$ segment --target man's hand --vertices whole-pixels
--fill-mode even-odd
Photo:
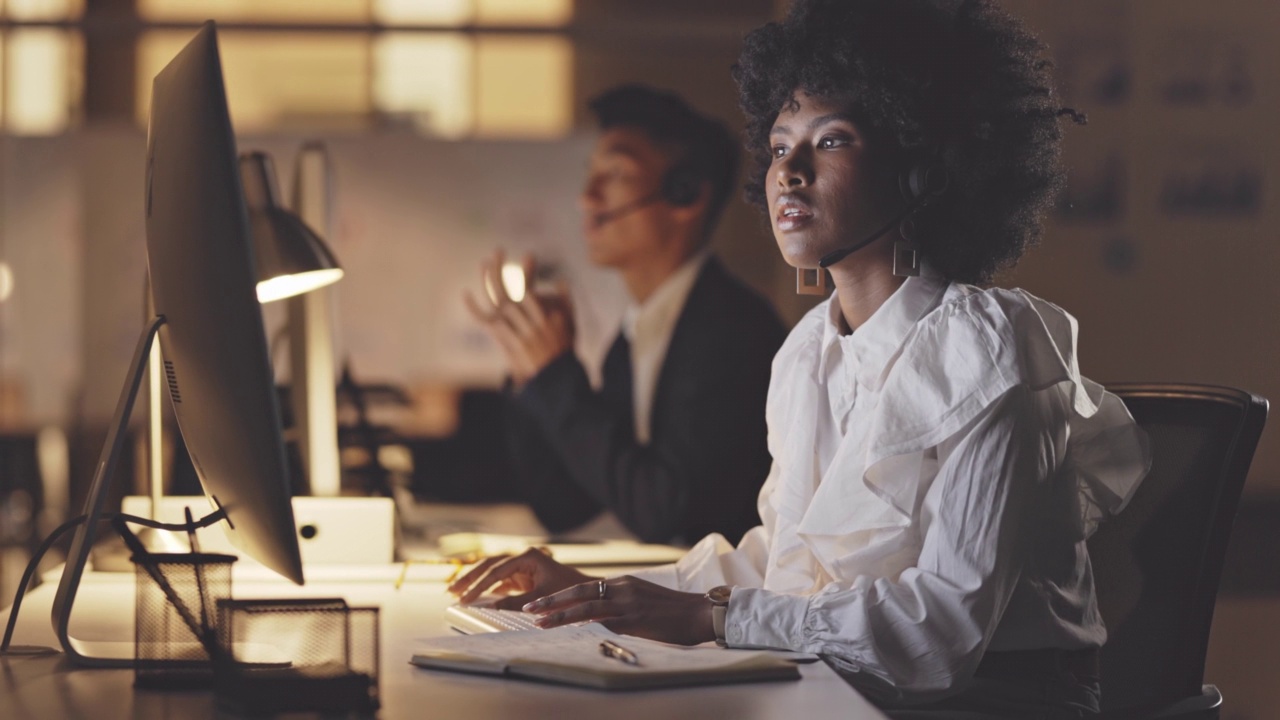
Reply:
[[[584,621],[600,622],[614,632],[683,645],[693,645],[715,640],[710,603],[702,594],[679,592],[630,576],[607,580],[591,580],[528,603],[523,609],[541,616],[536,622],[540,627],[547,628]]]
[[[478,301],[469,291],[464,294],[464,300],[469,311],[501,348],[507,360],[513,379],[518,385],[528,381],[559,356],[573,349],[575,332],[572,311],[567,291],[562,285],[555,293],[539,295],[534,292],[533,283],[536,268],[531,257],[526,256],[523,263],[526,291],[518,303],[509,296],[502,278],[502,270],[505,259],[502,251],[498,249],[490,259],[482,262],[481,271],[486,297]]]
[[[473,602],[488,591],[515,593],[496,602],[494,606],[499,609],[518,609],[532,600],[591,579],[590,577],[573,568],[558,563],[545,552],[538,549],[530,549],[519,555],[490,557],[483,561],[449,586],[448,591],[459,596],[459,602],[463,604]]]

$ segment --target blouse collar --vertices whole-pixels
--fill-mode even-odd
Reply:
[[[917,322],[937,306],[949,283],[934,267],[924,261],[919,276],[909,277],[862,325],[849,335],[841,335],[841,329],[846,327],[837,295],[833,293],[827,301],[826,311],[823,315],[823,327],[820,351],[816,358],[816,378],[823,378],[827,376],[832,346],[839,342],[842,356],[851,369],[859,385],[878,391],[883,380],[884,372]]]

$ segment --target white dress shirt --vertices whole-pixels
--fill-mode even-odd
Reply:
[[[673,332],[699,274],[710,254],[710,250],[702,250],[688,259],[674,272],[641,304],[631,303],[624,313],[621,331],[630,344],[632,379],[634,430],[637,441],[647,445],[651,436],[651,412],[656,387]]]
[[[675,589],[700,593],[720,584],[736,585],[725,618],[729,646],[783,648],[827,655],[842,671],[871,673],[908,695],[944,693],[970,677],[985,651],[1101,646],[1107,636],[1096,603],[1085,540],[1101,519],[1122,509],[1151,465],[1147,442],[1120,400],[1080,375],[1076,360],[1076,321],[1062,309],[1019,290],[986,290],[947,282],[926,265],[920,277],[908,279],[856,332],[841,336],[840,309],[834,298],[810,311],[793,330],[774,361],[767,411],[773,468],[758,497],[762,524],[748,533],[736,549],[716,534],[703,539],[679,563],[635,574]]]

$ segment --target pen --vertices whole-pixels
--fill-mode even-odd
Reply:
[[[639,666],[640,662],[637,656],[631,651],[609,640],[605,640],[600,643],[600,650],[602,655],[616,659],[626,664],[635,666]]]

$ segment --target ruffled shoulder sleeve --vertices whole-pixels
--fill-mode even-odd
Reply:
[[[920,320],[905,339],[899,355],[882,376],[881,400],[868,449],[865,480],[870,489],[908,518],[917,494],[915,478],[895,471],[893,459],[934,447],[962,430],[1013,388],[1026,387],[1032,391],[1061,393],[1068,410],[1069,442],[1061,472],[1075,474],[1081,494],[1079,533],[1087,537],[1102,519],[1123,509],[1151,465],[1147,439],[1119,398],[1080,374],[1076,351],[1078,328],[1076,320],[1063,309],[1020,290],[980,289],[958,285],[949,289],[940,306]]]

